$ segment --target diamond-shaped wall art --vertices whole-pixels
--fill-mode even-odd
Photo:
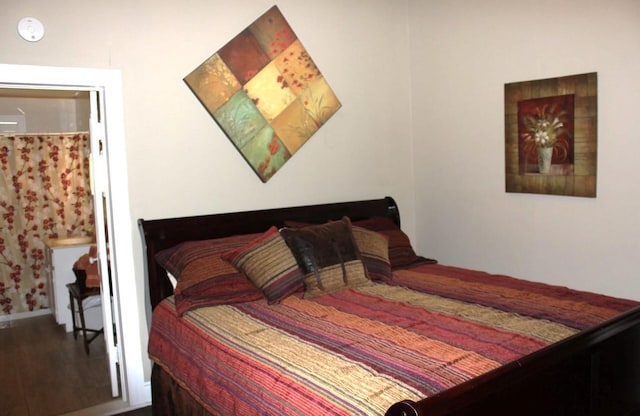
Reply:
[[[341,104],[302,44],[281,13],[278,7],[274,6],[184,78],[185,82],[247,161],[263,182],[267,182],[310,137],[340,108]]]

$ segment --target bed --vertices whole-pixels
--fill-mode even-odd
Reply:
[[[428,415],[633,415],[640,410],[640,309],[637,302],[445,265],[416,254],[401,229],[399,209],[391,197],[378,199],[188,217],[138,221],[145,245],[148,285],[153,313],[148,352],[154,362],[151,379],[154,415],[262,414],[385,414],[389,416]],[[242,283],[236,274],[253,277],[268,245],[282,244],[282,237],[293,253],[298,275],[308,286],[286,285],[295,278],[275,279],[279,284]],[[342,237],[345,226],[353,238],[343,244],[355,243],[357,257],[345,257],[340,238],[332,240],[333,252],[339,254],[341,264],[328,267],[295,244],[324,234],[329,227]],[[183,284],[173,276],[195,265],[219,277],[214,288],[206,278]],[[330,284],[322,278],[341,274],[345,287],[308,296],[307,288],[326,289]],[[379,247],[366,241],[386,242],[387,258],[379,258]],[[279,264],[278,277],[293,272],[288,254],[286,270]],[[234,289],[220,294],[220,285],[228,284]],[[362,282],[361,270],[372,279]],[[223,300],[211,303],[208,294]],[[260,287],[259,295],[250,291]]]

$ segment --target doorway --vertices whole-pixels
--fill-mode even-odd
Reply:
[[[3,339],[11,332],[20,333],[30,328],[42,337],[15,336],[15,343],[24,340],[17,350],[22,352],[15,357],[24,360],[23,367],[37,359],[37,347],[48,346],[47,355],[61,357],[45,379],[67,384],[59,389],[70,389],[77,395],[75,400],[64,399],[65,394],[50,396],[39,391],[47,384],[30,382],[25,373],[15,372],[17,383],[23,384],[24,399],[15,403],[28,403],[29,409],[35,408],[39,414],[56,414],[61,410],[98,404],[120,396],[120,384],[117,373],[116,344],[113,331],[104,333],[93,346],[89,361],[81,351],[71,349],[75,344],[67,284],[75,281],[72,265],[92,247],[96,218],[100,215],[106,219],[104,206],[100,211],[93,208],[96,203],[101,204],[101,196],[91,192],[91,156],[99,151],[97,142],[89,139],[92,118],[91,91],[68,89],[0,88],[0,132],[3,149],[7,150],[5,164],[5,202],[12,204],[17,213],[12,225],[1,230],[5,243],[3,255],[19,266],[20,274],[3,275],[2,280],[9,290],[4,299],[12,301],[11,313],[0,315],[0,321],[10,328],[3,331]],[[110,296],[96,296],[85,299],[84,319],[90,329],[114,328]],[[33,319],[47,311],[51,312],[50,319]],[[19,255],[18,246],[29,245],[24,255]],[[29,288],[45,286],[34,294]],[[79,375],[65,379],[62,374]],[[25,169],[35,172],[25,177]],[[45,252],[44,261],[37,253]],[[103,291],[112,292],[110,287],[103,287]],[[13,181],[8,180],[9,175],[15,175]],[[22,299],[30,299],[28,306]],[[110,380],[111,388],[106,388]]]
[[[104,206],[104,212],[96,215],[96,232],[101,270],[110,270],[113,299],[112,317],[115,337],[118,341],[111,356],[116,360],[119,371],[118,382],[122,388],[119,408],[137,407],[150,402],[150,384],[144,381],[143,354],[140,333],[143,326],[144,307],[139,305],[139,289],[136,285],[133,255],[133,235],[128,192],[122,99],[122,85],[119,71],[94,69],[49,67],[0,64],[0,88],[14,89],[57,90],[85,91],[90,95],[92,155],[94,182],[98,196],[94,205],[98,211]],[[103,287],[109,287],[106,273],[102,273]],[[126,316],[126,321],[120,318]]]

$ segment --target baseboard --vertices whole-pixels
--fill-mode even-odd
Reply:
[[[0,324],[4,322],[10,322],[16,320],[26,319],[46,315],[52,314],[52,311],[49,309],[38,309],[40,310],[33,311],[23,312],[11,314],[6,314],[0,315]]]

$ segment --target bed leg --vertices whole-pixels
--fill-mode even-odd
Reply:
[[[600,376],[599,378],[600,370],[600,353],[596,351],[595,353],[591,354],[590,361],[590,379],[589,410],[592,415],[597,405],[597,400],[598,394],[600,390]]]

